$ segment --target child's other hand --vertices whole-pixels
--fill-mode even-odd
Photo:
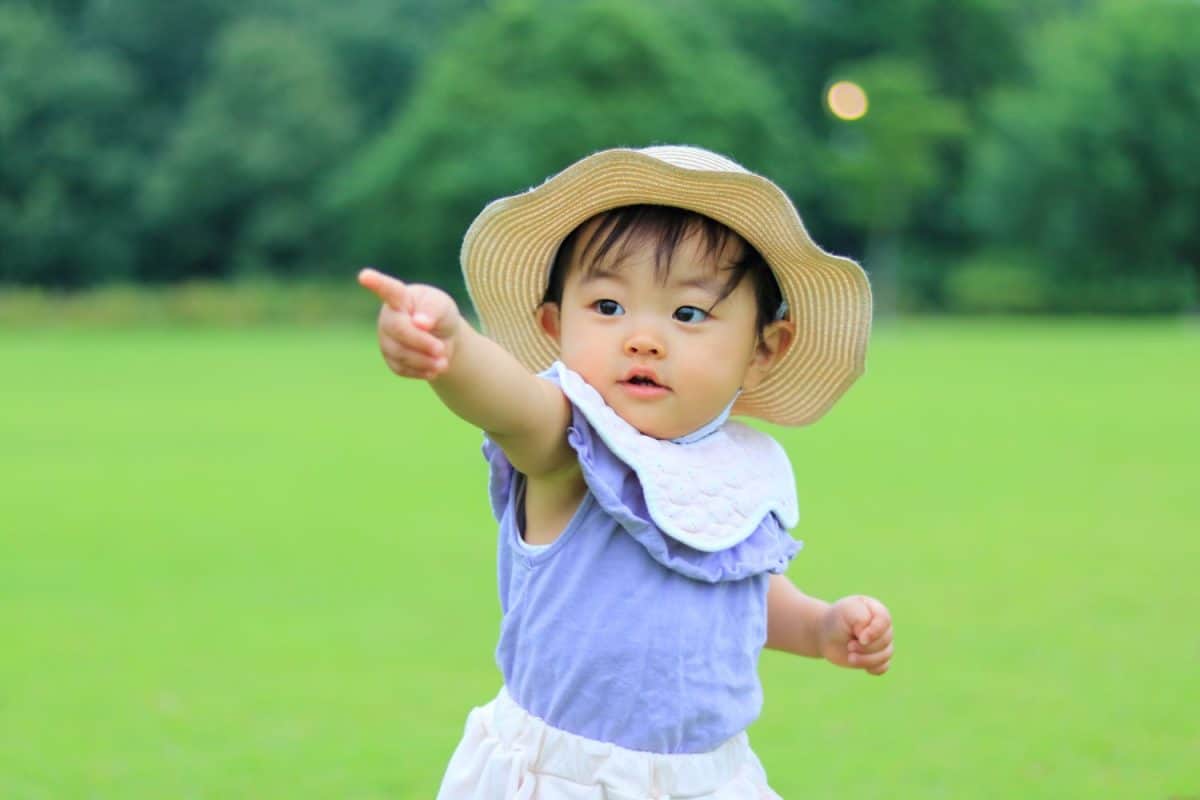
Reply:
[[[891,616],[886,607],[874,598],[862,595],[854,595],[837,601],[827,609],[821,627],[821,655],[838,666],[865,670],[872,675],[881,675],[888,670],[893,652],[893,633]]]
[[[407,284],[369,267],[358,272],[358,282],[379,297],[383,303],[378,322],[380,349],[389,368],[398,375],[428,380],[436,378],[447,370],[454,353],[454,347],[463,321],[457,305],[447,293],[435,287],[418,284]]]

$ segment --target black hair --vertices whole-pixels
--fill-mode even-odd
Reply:
[[[753,281],[757,306],[756,333],[760,338],[767,325],[776,320],[783,301],[781,289],[762,255],[740,235],[725,225],[697,212],[670,206],[640,204],[615,208],[593,216],[574,229],[562,242],[554,258],[542,302],[560,304],[569,263],[579,242],[581,231],[594,221],[599,223],[579,254],[579,260],[586,273],[594,272],[605,256],[615,248],[622,248],[634,239],[645,237],[655,242],[655,274],[663,282],[669,277],[670,265],[676,248],[688,234],[697,231],[702,235],[705,255],[717,259],[730,243],[742,243],[740,258],[726,267],[716,264],[715,270],[728,270],[729,276],[718,297],[717,303],[732,293],[747,275]]]

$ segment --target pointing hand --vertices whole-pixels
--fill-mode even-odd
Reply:
[[[370,268],[359,271],[358,282],[377,296],[383,302],[378,321],[380,349],[389,368],[398,375],[427,380],[435,379],[449,368],[461,328],[464,323],[455,301],[446,293],[435,287],[418,284],[406,284],[390,276]]]

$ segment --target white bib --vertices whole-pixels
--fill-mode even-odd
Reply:
[[[558,361],[551,368],[557,373],[563,393],[578,408],[610,450],[637,473],[652,520],[664,534],[695,549],[711,552],[731,548],[751,535],[766,515],[774,512],[785,528],[795,527],[799,517],[793,473],[784,450],[772,437],[736,421],[727,422],[712,434],[696,442],[681,444],[644,435],[608,407],[596,389]]]

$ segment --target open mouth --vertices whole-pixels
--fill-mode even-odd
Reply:
[[[637,371],[620,382],[638,396],[658,396],[663,393],[670,391],[669,387],[659,383],[653,373],[647,375],[648,371]]]

